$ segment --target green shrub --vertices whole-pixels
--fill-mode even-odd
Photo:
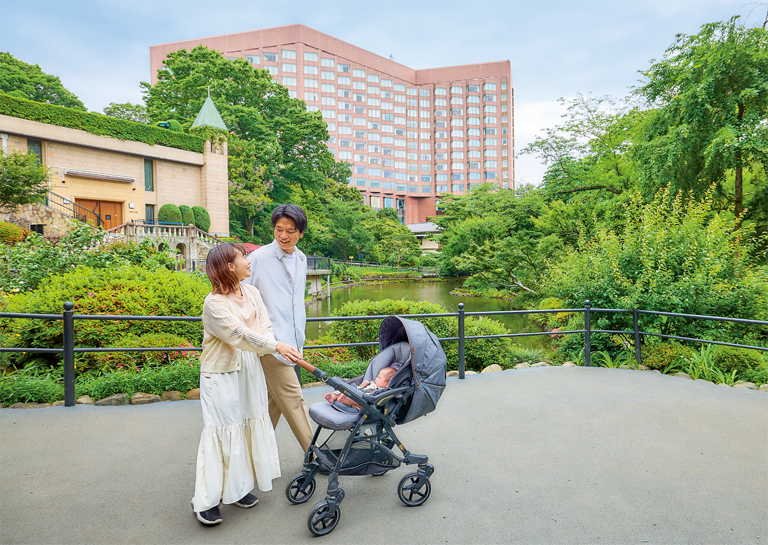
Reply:
[[[149,366],[157,366],[197,357],[197,353],[184,350],[175,350],[171,351],[133,352],[108,352],[85,354],[81,361],[82,370],[95,366],[102,371],[114,371],[120,369],[141,368]],[[137,337],[130,334],[107,346],[111,348],[133,348],[192,347],[191,343],[182,337],[168,333],[148,333]]]
[[[641,353],[642,363],[647,366],[654,369],[662,370],[669,365],[683,365],[693,356],[693,352],[690,348],[686,347],[675,341],[666,341],[645,345],[641,347]]]
[[[0,245],[0,291],[15,292],[27,292],[36,289],[42,281],[51,275],[66,273],[78,266],[87,266],[95,268],[118,268],[128,263],[139,264],[148,269],[163,268],[174,271],[177,262],[165,253],[158,251],[149,239],[138,245],[132,242],[116,241],[108,245],[102,244],[105,232],[78,221],[73,221],[68,232],[56,245],[34,233],[30,233],[25,240],[11,247]]]
[[[182,214],[178,206],[174,204],[165,204],[160,207],[158,214],[158,221],[165,223],[182,223]]]
[[[151,270],[132,265],[124,265],[118,268],[95,269],[88,267],[79,267],[63,275],[55,275],[43,281],[38,289],[28,293],[19,293],[6,300],[4,312],[27,313],[62,314],[63,302],[72,301],[75,305],[74,310],[77,314],[108,315],[201,316],[204,297],[210,292],[210,283],[203,275],[157,269]],[[75,347],[104,347],[117,345],[127,335],[138,337],[145,334],[162,332],[177,335],[200,347],[202,340],[201,322],[181,322],[82,320],[75,324]],[[60,348],[62,344],[62,322],[58,320],[46,321],[42,320],[0,319],[0,331],[9,346],[21,347]],[[58,361],[57,356],[16,353],[1,353],[0,361],[19,367],[40,359],[51,365]]]
[[[759,385],[768,384],[768,358],[764,358],[764,359],[760,366],[756,368],[747,370],[741,373],[738,378],[745,381],[751,382],[759,386]]]
[[[207,232],[209,230],[211,222],[210,217],[208,211],[204,208],[200,206],[195,206],[191,208],[193,210],[195,220],[194,225],[203,231]]]
[[[199,362],[195,360],[181,361],[159,367],[149,367],[139,370],[118,371],[99,376],[84,376],[77,379],[75,386],[75,396],[88,395],[97,400],[115,394],[124,393],[130,396],[136,392],[141,392],[160,395],[165,391],[179,391],[183,395],[189,390],[199,387],[200,369]]]
[[[564,301],[558,298],[554,297],[543,298],[538,304],[537,307],[538,310],[546,310],[561,309],[566,308]]]
[[[47,376],[38,376],[22,373],[0,376],[0,404],[6,406],[16,403],[51,403],[64,399],[64,388],[63,381],[57,381]]]
[[[718,368],[727,373],[736,370],[738,376],[746,371],[758,368],[762,362],[761,352],[755,350],[718,345],[714,345],[712,352],[712,361]]]
[[[205,139],[198,136],[170,131],[142,123],[113,118],[96,113],[90,113],[60,106],[36,102],[0,93],[0,114],[18,118],[86,131],[93,134],[111,137],[121,140],[141,142],[152,145],[160,145],[194,152],[202,154]]]
[[[181,220],[184,225],[195,225],[195,218],[194,213],[190,207],[186,205],[181,205],[178,207],[181,214]]]
[[[26,229],[14,224],[0,221],[0,244],[12,245],[23,240],[26,236],[28,232]]]

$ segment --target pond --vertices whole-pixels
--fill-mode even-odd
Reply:
[[[321,317],[330,316],[332,312],[348,301],[355,299],[378,300],[403,298],[414,301],[426,301],[439,304],[449,312],[457,312],[459,303],[464,303],[466,312],[513,310],[511,302],[500,299],[455,296],[449,293],[462,285],[463,280],[452,280],[447,282],[421,282],[417,281],[387,284],[356,286],[333,291],[330,297],[313,303],[307,307],[307,317]],[[523,315],[505,315],[491,317],[501,322],[513,333],[525,333],[543,331],[540,327],[530,321]],[[512,340],[523,346],[533,348],[549,348],[550,340],[548,336],[519,337]],[[309,322],[307,326],[307,340],[319,338],[321,330],[327,328],[330,322]]]

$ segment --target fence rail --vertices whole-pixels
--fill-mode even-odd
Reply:
[[[597,333],[634,335],[635,357],[638,365],[642,363],[640,345],[642,336],[649,336],[750,349],[768,352],[768,347],[729,343],[720,341],[660,334],[642,331],[639,327],[640,315],[658,315],[768,326],[768,321],[644,310],[592,308],[588,299],[583,308],[563,309],[465,312],[463,303],[458,304],[458,313],[414,314],[402,316],[409,319],[458,317],[458,337],[439,338],[441,342],[458,342],[459,379],[465,379],[465,342],[478,339],[528,337],[532,336],[585,334],[584,351],[585,366],[591,366],[591,335]],[[82,348],[75,348],[75,320],[159,321],[163,322],[178,321],[197,322],[202,321],[201,317],[191,316],[142,316],[120,315],[76,315],[73,302],[65,302],[63,314],[44,314],[0,313],[0,319],[63,320],[63,348],[0,348],[0,352],[18,352],[63,354],[65,375],[65,406],[75,406],[74,369],[74,357],[75,353],[169,351],[169,350],[202,351],[200,347]],[[475,316],[544,314],[584,312],[585,328],[580,330],[467,336],[465,332],[465,318]],[[591,319],[594,312],[603,313],[620,313],[633,314],[633,330],[604,330],[591,328]],[[356,320],[383,320],[387,315],[369,316],[317,317],[307,318],[307,322],[349,321]],[[378,342],[324,344],[303,347],[311,349],[368,346],[377,346]]]

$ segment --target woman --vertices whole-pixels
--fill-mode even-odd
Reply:
[[[261,491],[270,491],[272,479],[280,477],[279,460],[274,432],[268,412],[267,391],[263,371],[257,354],[279,354],[293,363],[302,356],[294,347],[275,340],[271,325],[258,290],[252,286],[239,284],[252,274],[244,246],[237,244],[223,244],[211,250],[206,260],[206,272],[212,284],[212,291],[205,299],[202,317],[204,329],[203,351],[200,358],[201,367],[200,394],[204,425],[198,452],[195,489],[192,505],[197,519],[205,525],[214,525],[223,521],[218,506],[221,501],[244,508],[254,507],[259,500],[251,492],[256,482]]]

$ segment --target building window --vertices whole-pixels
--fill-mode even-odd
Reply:
[[[294,73],[296,72],[296,64],[292,63],[282,63],[282,68],[283,72]]]
[[[269,52],[263,52],[264,58],[265,61],[273,62],[277,62],[277,53]]]
[[[39,165],[42,161],[42,145],[41,141],[27,139],[27,153],[36,155],[36,163]]]
[[[493,179],[497,178],[497,172],[492,172],[488,171],[484,173],[484,179]]]
[[[460,86],[451,86],[450,91],[451,94],[463,94],[463,88]]]
[[[481,178],[481,173],[477,172],[471,172],[467,174],[467,179],[470,180],[480,180]]]
[[[45,224],[31,224],[30,226],[30,230],[42,236],[44,235],[44,230]]]
[[[154,191],[153,160],[144,158],[145,191]]]
[[[351,83],[351,78],[347,76],[338,76],[337,81],[338,85],[350,85]]]
[[[394,208],[394,204],[393,199],[392,197],[384,197],[384,207],[387,208]]]
[[[282,80],[282,85],[287,86],[296,86],[297,84],[297,78],[293,77],[283,77]]]
[[[303,70],[304,70],[304,74],[311,75],[317,75],[318,73],[318,67],[313,65],[304,65]],[[332,79],[334,78],[329,78]]]
[[[365,70],[359,69],[354,69],[353,71],[353,75],[354,77],[365,78],[366,76]]]
[[[367,78],[368,82],[377,83],[379,82],[379,76],[374,74],[369,74]]]
[[[448,192],[448,185],[436,185],[435,188],[436,192]]]
[[[333,84],[322,84],[321,87],[322,92],[327,93],[334,93],[335,91],[335,85]],[[340,92],[340,96],[342,96],[341,94]]]
[[[150,204],[146,204],[145,207],[145,220],[148,222],[154,222],[155,220],[155,206]]]
[[[326,67],[334,67],[335,65],[335,60],[331,58],[322,58],[321,61],[321,66]]]
[[[381,82],[381,86],[384,87],[392,87],[393,83],[392,80],[388,79],[382,79]]]
[[[381,186],[381,180],[369,180],[369,187],[380,188]]]
[[[467,85],[466,89],[467,93],[474,92],[480,92],[479,85],[471,84],[469,85]]]
[[[370,196],[370,206],[377,209],[380,208],[380,199],[382,199],[378,196]]]
[[[483,84],[483,91],[496,91],[496,84],[494,83],[487,83]]]
[[[319,80],[315,79],[308,78],[304,78],[304,86],[308,88],[318,88],[319,86]]]
[[[468,104],[472,103],[476,103],[479,104],[480,102],[480,98],[479,96],[469,95],[471,96],[467,96],[467,102]]]
[[[454,192],[463,192],[464,190],[464,184],[452,184],[451,187],[451,191]]]
[[[408,192],[411,193],[418,193],[418,186],[416,185],[408,185]]]
[[[260,64],[260,56],[258,55],[245,55],[245,59],[251,64]]]
[[[358,186],[366,186],[367,184],[367,180],[364,178],[356,178],[355,181],[355,185]]]
[[[281,50],[281,55],[283,59],[296,59],[296,51],[294,50],[288,50],[285,49]]]
[[[451,175],[451,180],[454,181],[459,181],[464,180],[464,176],[463,173],[455,173]]]
[[[304,52],[303,57],[305,61],[317,62],[318,58],[318,53]]]

